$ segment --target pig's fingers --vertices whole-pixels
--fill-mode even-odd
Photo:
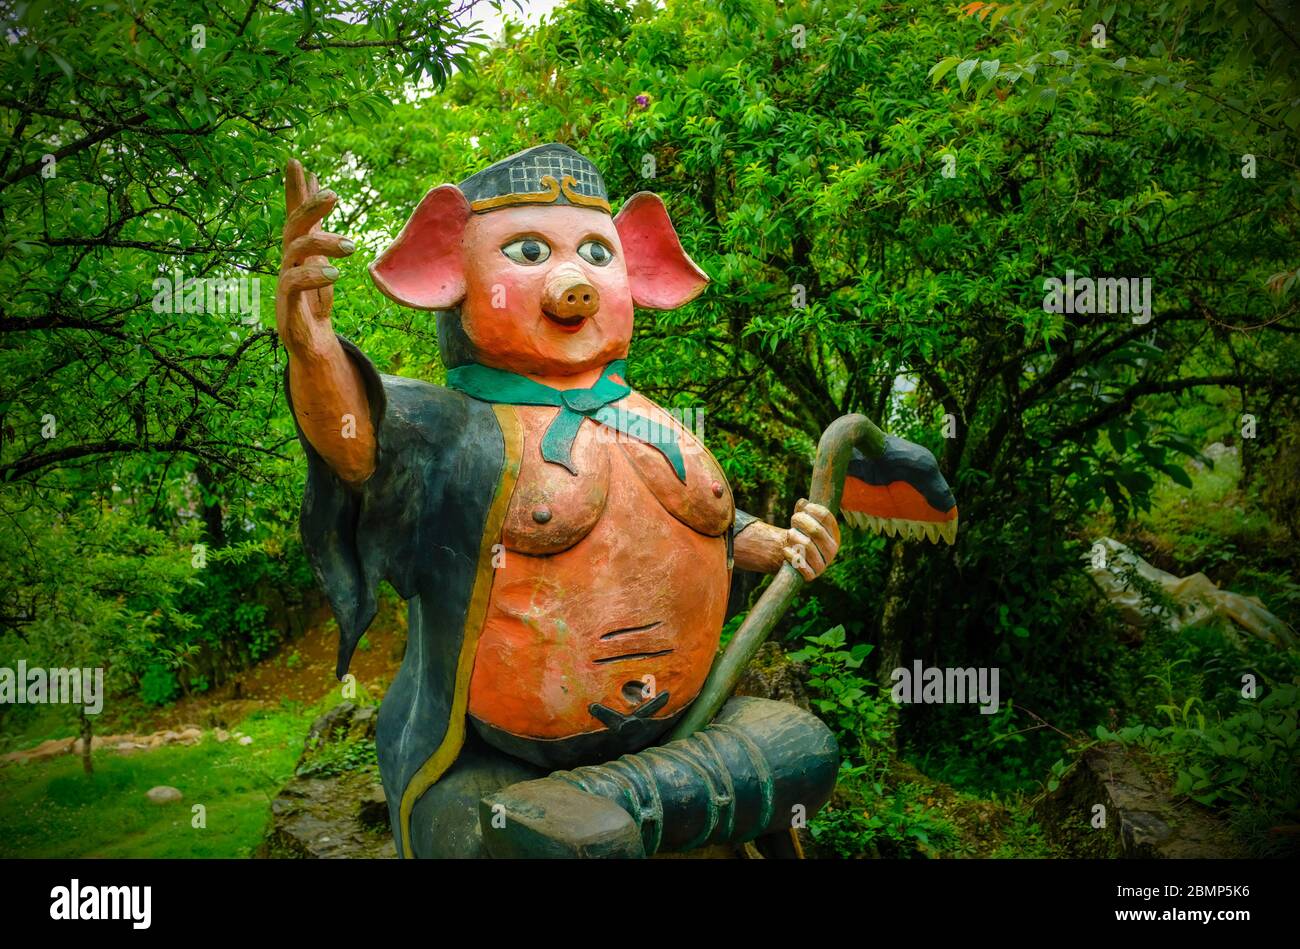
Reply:
[[[815,577],[825,570],[827,565],[824,553],[809,536],[796,528],[791,528],[787,533],[787,542],[790,547],[800,550],[805,561],[813,570]]]
[[[286,270],[281,274],[276,292],[283,294],[290,294],[332,286],[339,276],[339,270],[333,266],[303,265]]]
[[[838,536],[831,533],[823,522],[817,520],[809,510],[805,509],[791,517],[791,530],[797,530],[810,538],[819,550],[825,554],[828,559],[832,558],[838,550],[839,542]]]
[[[284,181],[286,218],[299,208],[303,202],[310,195],[302,164],[296,159],[291,159],[286,163]]]
[[[782,547],[786,562],[790,563],[807,582],[811,582],[816,579],[816,573],[808,562],[802,549],[792,546]]]
[[[308,174],[307,180],[308,196],[314,196],[319,193],[320,189],[319,182],[315,173]],[[320,232],[322,229],[319,221],[312,226],[310,233]]]
[[[304,264],[323,265],[327,258],[347,257],[355,251],[355,244],[350,240],[340,235],[314,230],[291,242],[285,250],[282,270]]]
[[[335,206],[338,199],[336,194],[328,189],[307,198],[299,207],[289,214],[285,224],[283,236],[283,245],[286,249],[294,240],[310,232]]]

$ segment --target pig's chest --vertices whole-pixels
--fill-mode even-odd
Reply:
[[[471,716],[491,733],[551,742],[605,730],[613,716],[639,717],[665,725],[698,694],[716,651],[729,589],[728,534],[735,514],[728,484],[718,464],[694,435],[635,392],[622,403],[629,411],[673,428],[682,452],[685,481],[658,449],[592,421],[583,421],[569,456],[576,474],[541,458],[540,443],[557,410],[543,407],[514,407],[524,437],[520,469],[503,528],[504,561],[494,572],[487,615],[476,655],[469,700]],[[613,714],[593,712],[597,704]]]

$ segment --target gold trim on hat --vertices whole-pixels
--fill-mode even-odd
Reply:
[[[573,188],[578,182],[571,176],[566,174],[560,182],[549,174],[540,179],[541,183],[547,190],[539,192],[525,193],[514,193],[478,200],[471,203],[471,211],[479,213],[503,207],[535,203],[554,204],[562,193],[573,205],[596,208],[611,214],[610,204],[604,199],[581,194]]]
[[[471,202],[471,209],[475,212],[480,212],[506,206],[531,203],[554,203],[560,195],[560,183],[552,176],[548,175],[541,178],[541,184],[548,189],[542,192],[515,194],[507,194]]]
[[[566,198],[574,205],[598,208],[610,214],[610,205],[605,199],[593,196],[584,195],[574,190],[573,186],[577,184],[576,179],[569,175],[565,175],[560,184]]]

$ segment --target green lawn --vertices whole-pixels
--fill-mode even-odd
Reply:
[[[291,704],[277,710],[252,712],[236,729],[254,738],[253,745],[241,746],[234,739],[218,744],[210,730],[196,746],[170,746],[123,756],[113,751],[96,752],[94,775],[85,775],[80,758],[71,755],[25,765],[9,765],[0,770],[0,857],[248,857],[260,842],[269,816],[269,802],[291,776],[309,725],[320,709]],[[185,796],[181,802],[159,805],[145,798],[146,791],[157,785],[175,786]],[[195,827],[194,804],[205,808],[206,827]]]

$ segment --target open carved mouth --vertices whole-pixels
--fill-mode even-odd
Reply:
[[[577,315],[566,317],[556,315],[549,312],[543,311],[546,318],[555,325],[564,330],[570,332],[575,332],[582,327],[588,317]]]

